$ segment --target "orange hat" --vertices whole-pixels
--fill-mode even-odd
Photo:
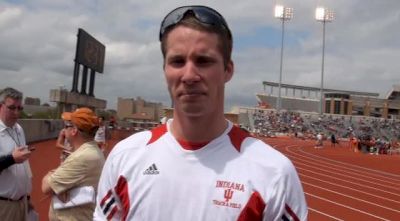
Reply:
[[[73,112],[66,112],[62,113],[62,119],[66,121],[70,121],[79,129],[86,132],[91,132],[94,128],[99,126],[99,122],[98,118],[92,110],[88,108],[84,107],[83,108],[79,108],[77,109]]]

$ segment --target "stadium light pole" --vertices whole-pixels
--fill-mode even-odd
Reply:
[[[316,10],[315,17],[317,21],[322,22],[323,26],[323,31],[322,50],[322,58],[321,73],[321,77],[320,96],[320,105],[319,110],[321,116],[323,113],[323,95],[324,71],[324,64],[325,44],[325,27],[327,22],[332,22],[334,18],[334,13],[333,11],[323,7],[317,7]]]
[[[281,19],[280,20],[282,21],[282,25],[281,44],[281,49],[280,66],[279,81],[278,98],[276,107],[277,111],[280,111],[282,106],[281,95],[282,74],[283,60],[284,37],[284,27],[285,21],[286,21],[290,20],[293,16],[293,8],[283,7],[285,6],[280,5],[276,5],[275,8],[275,14],[274,12],[275,18]]]

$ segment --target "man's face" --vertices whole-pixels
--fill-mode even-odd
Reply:
[[[64,131],[65,129],[64,133],[66,134],[64,134],[66,139],[67,139],[70,144],[71,144],[71,135],[73,135],[73,133],[74,133],[76,129],[74,125],[73,125],[71,121],[64,121]]]
[[[229,61],[225,69],[222,55],[218,48],[218,36],[212,33],[204,32],[183,26],[177,26],[168,34],[164,69],[169,91],[174,104],[175,111],[179,114],[183,114],[192,117],[197,117],[223,113],[224,91],[224,85],[231,79],[233,72],[233,63]]]
[[[10,127],[14,125],[17,121],[20,115],[20,113],[22,110],[22,101],[17,99],[18,100],[11,98],[6,98],[4,102],[4,103],[1,104],[0,109],[0,116],[1,120],[5,123],[6,126]]]

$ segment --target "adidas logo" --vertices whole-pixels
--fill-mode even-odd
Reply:
[[[159,174],[159,172],[155,164],[153,163],[150,167],[143,172],[143,175],[155,175]]]

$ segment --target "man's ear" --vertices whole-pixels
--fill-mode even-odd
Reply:
[[[225,83],[226,83],[231,80],[232,77],[234,72],[234,64],[232,60],[230,60],[227,64],[225,70]]]

